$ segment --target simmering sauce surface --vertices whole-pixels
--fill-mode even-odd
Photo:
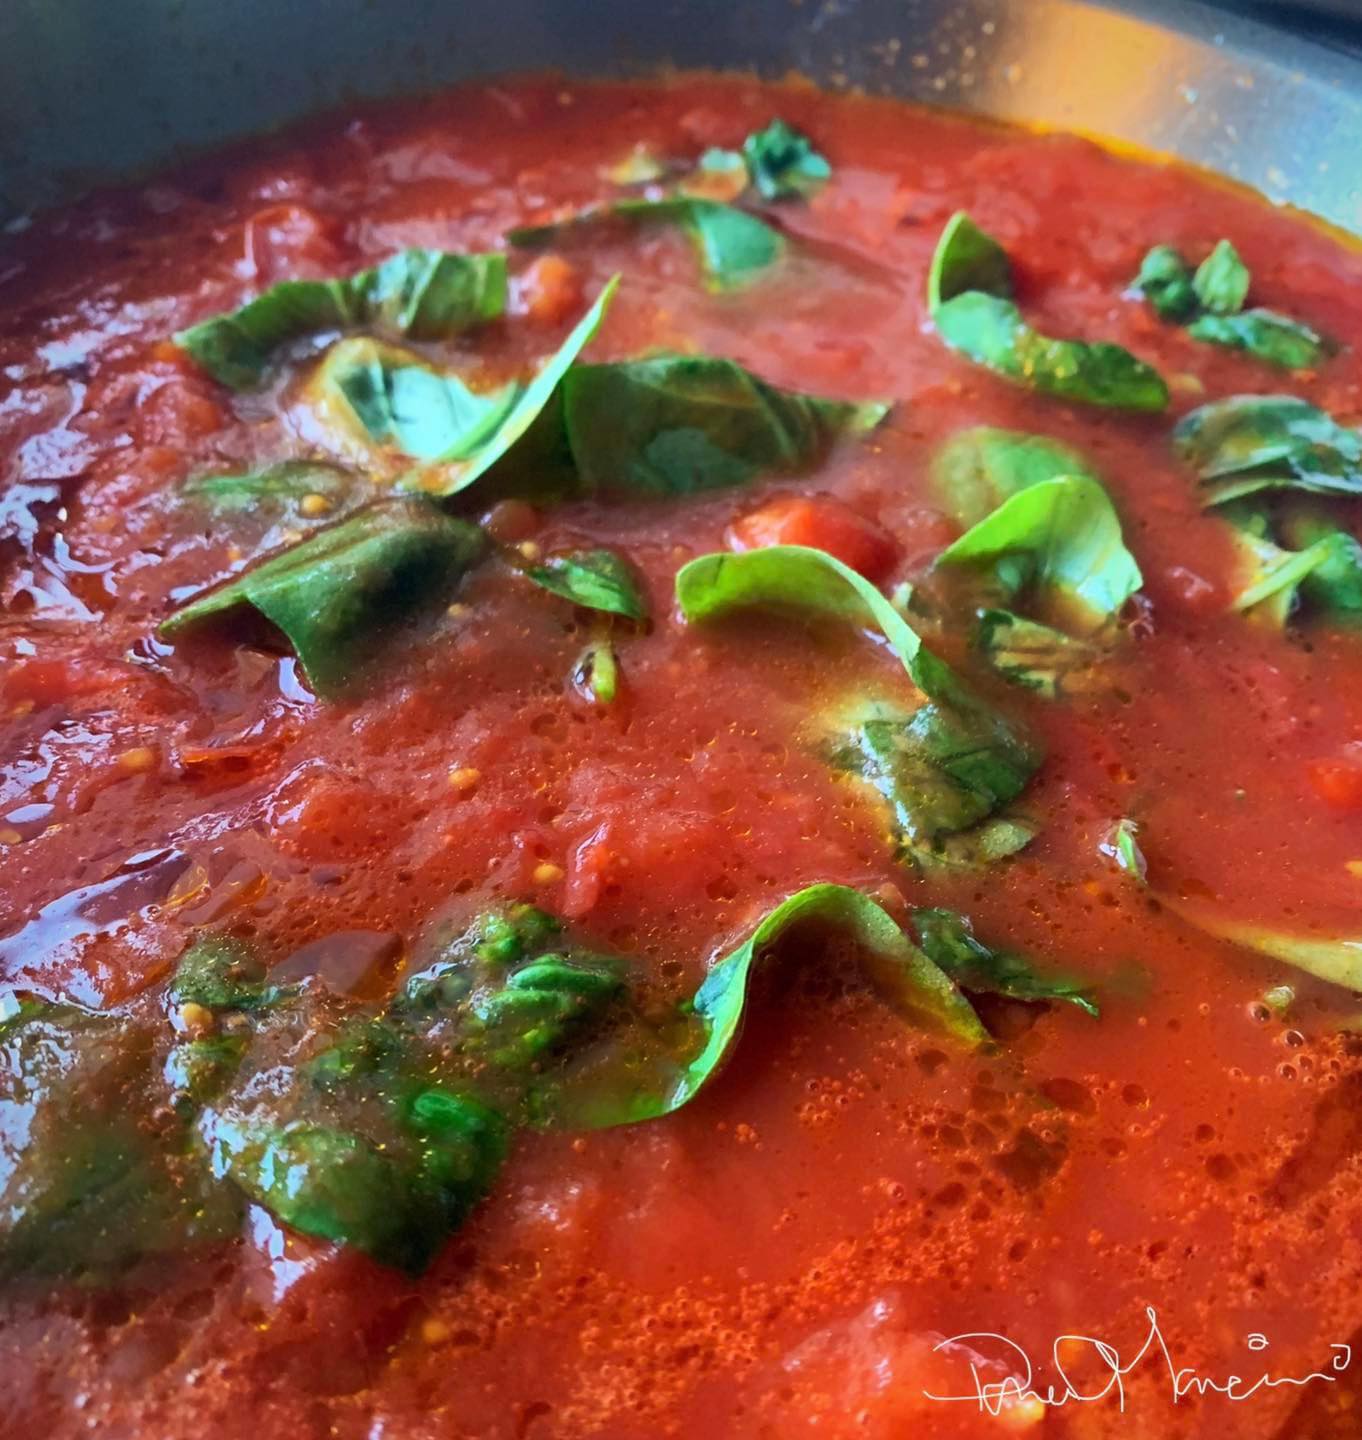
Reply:
[[[203,934],[229,935],[293,977],[319,969],[372,1001],[402,982],[435,933],[507,902],[533,902],[672,999],[686,995],[784,898],[820,881],[857,888],[902,921],[915,906],[958,910],[984,941],[1091,987],[1101,1018],[1068,1004],[979,999],[994,1045],[975,1051],[894,1015],[836,946],[805,944],[756,978],[742,1037],[720,1075],[676,1113],[616,1129],[519,1129],[487,1195],[420,1274],[288,1225],[253,1203],[230,1234],[134,1261],[112,1280],[10,1273],[0,1296],[0,1432],[68,1437],[816,1437],[1350,1436],[1362,1327],[1362,1052],[1348,1033],[1362,998],[1188,923],[1165,899],[1300,937],[1362,936],[1362,784],[1345,784],[1362,726],[1362,646],[1345,625],[1258,625],[1232,610],[1234,552],[1168,437],[1179,415],[1230,394],[1291,393],[1348,425],[1362,415],[1362,256],[1294,216],[1183,170],[893,104],[733,78],[631,85],[517,81],[328,120],[35,220],[0,255],[0,983],[24,995],[102,1010],[159,1006],[180,955]],[[778,115],[812,138],[832,173],[810,198],[757,207],[787,238],[783,260],[738,289],[709,289],[675,226],[609,227],[511,251],[507,315],[423,352],[511,376],[555,348],[613,274],[623,276],[587,358],[618,362],[659,348],[727,356],[782,389],[895,405],[884,423],[812,466],[690,496],[495,502],[472,485],[449,508],[488,526],[502,549],[399,631],[353,690],[319,700],[289,647],[216,634],[157,639],[156,626],[202,588],[337,518],[323,505],[209,507],[182,494],[184,481],[314,454],[295,402],[306,346],[240,393],[215,382],[170,337],[287,279],[344,276],[406,247],[497,252],[511,228],[611,199],[630,147],[685,159],[740,142]],[[899,662],[882,640],[765,612],[687,625],[672,594],[682,564],[731,545],[743,519],[796,496],[828,515],[885,548],[877,584],[919,583],[961,526],[932,477],[942,444],[981,423],[1055,438],[1083,453],[1113,500],[1144,586],[1120,645],[1120,686],[1055,701],[998,681],[952,628],[924,633],[987,699],[1038,736],[1046,755],[1019,803],[1037,834],[1017,855],[977,869],[916,869],[895,858],[883,806],[808,743],[807,717],[859,676],[901,685]],[[944,224],[961,209],[1008,251],[1020,310],[1039,332],[1123,344],[1170,380],[1167,412],[1125,414],[1014,386],[942,345],[927,310],[925,276]],[[1164,242],[1198,260],[1227,237],[1252,273],[1252,300],[1328,333],[1341,348],[1313,370],[1281,371],[1166,322],[1128,288],[1147,249]],[[569,679],[595,621],[517,573],[509,549],[529,557],[602,547],[628,557],[653,618],[611,629],[621,690],[597,706]],[[1149,884],[1116,869],[1100,847],[1120,817],[1137,819]],[[994,1416],[975,1385],[1025,1374],[1025,1356],[1059,1405],[1011,1395]],[[1238,1374],[1240,1396],[1198,1392]]]

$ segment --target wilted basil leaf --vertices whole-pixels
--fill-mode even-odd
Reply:
[[[832,171],[828,161],[814,149],[809,138],[780,119],[774,119],[763,129],[746,136],[742,150],[753,185],[764,199],[809,198],[826,183]]]
[[[949,347],[1008,379],[1038,391],[1094,405],[1138,411],[1157,411],[1167,407],[1168,388],[1159,373],[1122,347],[1111,343],[1053,339],[1037,332],[1025,323],[1013,301],[971,290],[944,303],[935,314],[936,331]]]
[[[395,500],[378,503],[253,566],[201,595],[163,621],[159,633],[169,639],[212,626],[238,624],[253,610],[287,636],[310,683],[320,695],[341,692],[382,645],[393,624],[424,604],[446,595],[484,550],[485,540],[476,526],[447,516],[421,500]]]
[[[1099,843],[1099,851],[1118,869],[1143,884],[1147,875],[1147,864],[1138,842],[1139,824],[1130,818],[1123,817],[1114,823]]]
[[[1203,315],[1189,326],[1188,333],[1199,340],[1245,351],[1272,364],[1291,369],[1304,369],[1316,367],[1332,350],[1332,344],[1307,325],[1267,309],[1256,308],[1234,315]]]
[[[1197,311],[1199,304],[1192,271],[1178,251],[1173,246],[1159,245],[1147,251],[1132,287],[1148,301],[1161,318],[1174,321],[1186,320]]]
[[[1026,324],[1013,300],[1010,264],[1001,246],[978,227],[961,211],[947,223],[934,255],[928,278],[928,305],[942,342],[978,364],[1030,388],[1091,404],[1143,411],[1164,409],[1168,399],[1167,386],[1155,370],[1118,345],[1048,338]]]
[[[951,217],[943,231],[933,256],[928,276],[928,308],[933,317],[944,303],[968,292],[979,292],[1009,299],[1012,293],[1011,267],[1006,253],[998,242],[977,226],[965,212],[959,211]]]
[[[564,417],[568,440],[582,490],[598,495],[667,497],[743,484],[762,474],[796,474],[820,463],[838,436],[864,434],[882,420],[889,408],[885,403],[853,404],[777,389],[729,359],[699,355],[663,354],[638,361],[574,366],[564,387]]]
[[[332,464],[311,460],[293,460],[277,463],[253,472],[208,474],[193,477],[185,482],[181,494],[208,501],[216,510],[235,511],[255,509],[273,501],[296,503],[310,495],[321,495],[332,505],[342,498],[355,479],[351,472]]]
[[[981,615],[975,641],[993,669],[1011,683],[1032,690],[1050,700],[1106,688],[1099,671],[1105,655],[1103,648],[1086,640],[1077,639],[1057,629],[1004,610],[986,610]]]
[[[588,208],[565,220],[510,230],[506,238],[518,246],[535,246],[564,239],[611,222],[638,225],[665,224],[680,227],[690,239],[710,286],[718,290],[736,288],[776,262],[784,251],[784,241],[778,232],[754,215],[718,201],[687,195],[678,195],[655,200],[624,199]]]
[[[413,338],[440,338],[501,315],[505,307],[506,269],[503,254],[457,255],[429,249],[409,249],[345,279],[283,281],[233,312],[220,315],[178,333],[174,340],[217,380],[234,389],[248,389],[260,383],[276,349],[288,341],[312,334],[373,324]]]
[[[688,623],[700,622],[749,606],[774,607],[876,627],[892,645],[912,682],[927,700],[914,710],[850,697],[830,723],[829,756],[835,765],[860,777],[887,800],[895,816],[901,859],[928,864],[954,840],[1019,795],[1040,763],[1041,751],[1017,726],[973,696],[945,664],[925,649],[915,631],[875,586],[825,552],[801,547],[772,547],[743,553],[705,555],[683,567],[675,579],[678,604]],[[998,837],[989,835],[993,851]]]
[[[457,374],[437,369],[418,354],[359,337],[340,341],[329,350],[309,387],[324,412],[337,414],[337,400],[354,415],[370,444],[393,447],[404,456],[423,461],[465,461],[485,446],[504,422],[524,390],[517,381],[482,392],[471,389]]]
[[[1005,603],[1027,598],[1046,614],[1058,614],[1063,622],[1088,631],[1113,618],[1143,583],[1139,568],[1123,542],[1120,523],[1110,499],[1098,481],[1081,476],[1062,476],[1034,484],[1013,495],[943,551],[935,563],[941,567],[964,566],[988,569]]]
[[[501,463],[525,479],[528,489],[544,488],[547,474],[569,466],[559,390],[581,351],[594,336],[619,282],[616,275],[606,285],[597,299],[553,354],[544,360],[531,381],[520,387],[496,426],[486,436],[463,436],[450,454],[433,457],[429,463],[409,473],[401,482],[403,488],[442,498],[461,492]]]
[[[1241,310],[1246,298],[1250,282],[1249,272],[1232,243],[1222,238],[1196,270],[1193,281],[1193,287],[1197,300],[1203,309],[1213,315],[1228,316]]]
[[[955,912],[938,908],[916,908],[911,915],[920,946],[927,957],[966,991],[995,994],[1023,1001],[1065,1000],[1097,1019],[1101,1013],[1088,988],[1067,977],[1040,975],[1028,959],[1016,953],[995,950],[976,939],[969,919]]]
[[[958,522],[968,527],[978,523],[1016,493],[1039,483],[1066,475],[1098,479],[1084,455],[1047,436],[982,426],[960,431],[938,452],[933,462],[933,480],[942,503]]]
[[[1213,402],[1188,413],[1173,429],[1173,445],[1180,457],[1196,471],[1203,485],[1204,503],[1210,507],[1267,489],[1291,489],[1328,495],[1362,495],[1362,435],[1342,426],[1317,407],[1290,395],[1240,395]]]
[[[526,567],[524,574],[538,585],[585,608],[616,614],[639,622],[647,618],[647,603],[632,569],[622,557],[606,548],[549,557],[544,564]]]

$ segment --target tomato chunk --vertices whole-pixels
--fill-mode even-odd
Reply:
[[[898,548],[892,537],[881,527],[833,497],[781,497],[735,522],[727,534],[730,547],[742,551],[778,545],[801,545],[825,550],[871,581],[882,579],[898,559]]]
[[[1362,754],[1355,753],[1343,757],[1314,760],[1307,768],[1308,779],[1316,794],[1335,811],[1350,813],[1362,812]]]

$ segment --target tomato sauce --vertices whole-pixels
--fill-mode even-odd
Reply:
[[[516,81],[325,120],[36,219],[0,252],[0,980],[17,990],[104,1010],[158,995],[193,937],[216,929],[253,941],[271,965],[326,966],[357,993],[387,994],[423,935],[502,901],[532,901],[684,994],[784,897],[819,881],[860,888],[900,917],[919,904],[961,910],[984,938],[1093,985],[1103,1012],[981,1001],[997,1047],[977,1055],[896,1020],[848,971],[803,954],[763,988],[723,1075],[678,1113],[621,1129],[519,1135],[490,1194],[420,1276],[294,1230],[253,1205],[241,1237],[140,1266],[116,1286],[19,1285],[0,1297],[1,1432],[18,1436],[747,1437],[1317,1437],[1354,1434],[1362,1356],[1336,1371],[1334,1346],[1362,1346],[1362,1078],[1355,995],[1196,929],[1157,898],[1177,894],[1266,927],[1331,936],[1362,932],[1362,801],[1337,771],[1362,733],[1362,649],[1347,630],[1258,628],[1232,612],[1229,545],[1167,441],[1173,418],[1226,394],[1290,391],[1347,423],[1362,414],[1362,256],[1295,215],[1179,167],[885,102],[739,79],[689,77],[641,85]],[[594,545],[628,555],[654,619],[617,635],[621,698],[594,707],[567,681],[591,622],[496,561],[470,571],[450,608],[401,639],[354,695],[318,701],[293,655],[208,638],[165,642],[155,626],[188,597],[331,518],[259,508],[209,514],[177,493],[185,479],[305,455],[283,378],[238,396],[203,373],[169,337],[283,279],[345,275],[404,246],[491,252],[511,227],[610,198],[608,171],[633,144],[684,157],[735,144],[777,113],[814,138],[833,176],[809,201],[771,211],[791,249],[769,276],[730,294],[705,289],[686,239],[666,227],[595,235],[512,257],[511,313],[465,346],[508,374],[555,346],[612,274],[624,276],[589,358],[616,361],[660,346],[728,356],[783,388],[896,405],[886,423],[812,472],[671,500],[466,503],[462,510],[530,557]],[[942,442],[977,423],[1045,434],[1083,451],[1112,495],[1145,585],[1118,692],[1057,704],[979,677],[977,683],[1042,736],[1047,757],[1024,797],[1038,836],[998,866],[927,877],[895,861],[880,811],[805,743],[809,709],[857,675],[902,676],[886,648],[765,615],[686,626],[672,600],[676,570],[699,554],[778,542],[821,545],[884,586],[918,581],[958,530],[929,477]],[[1007,247],[1026,319],[1043,331],[1122,343],[1171,379],[1168,415],[1128,416],[1015,388],[943,347],[928,322],[924,277],[942,225],[961,208]],[[1199,255],[1225,235],[1252,271],[1254,298],[1344,342],[1318,370],[1281,375],[1250,356],[1198,343],[1126,292],[1147,248],[1165,242]],[[1065,1388],[1051,1349],[1060,1335],[1099,1337],[1130,1362],[1149,1335],[1152,1309],[1164,1342],[1100,1399],[982,1409],[970,1370]],[[1116,874],[1098,847],[1118,817],[1138,817],[1150,888]],[[1331,1376],[1230,1400],[1173,1378],[1180,1368],[1204,1378]],[[1113,1369],[1091,1345],[1060,1347],[1076,1389],[1098,1394]],[[1284,1017],[1261,998],[1285,983],[1296,995]]]

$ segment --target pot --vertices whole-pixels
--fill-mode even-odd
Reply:
[[[353,101],[435,88],[494,72],[555,67],[585,76],[674,67],[749,68],[770,75],[795,70],[831,87],[852,86],[1035,125],[1074,130],[1168,154],[1213,169],[1351,230],[1362,230],[1362,201],[1355,162],[1362,125],[1362,62],[1253,22],[1179,0],[1131,0],[1103,5],[1071,0],[655,0],[498,0],[494,5],[421,0],[329,0],[325,7],[249,0],[214,6],[167,0],[12,0],[0,9],[0,220],[57,202],[95,183],[147,171],[183,154]]]

